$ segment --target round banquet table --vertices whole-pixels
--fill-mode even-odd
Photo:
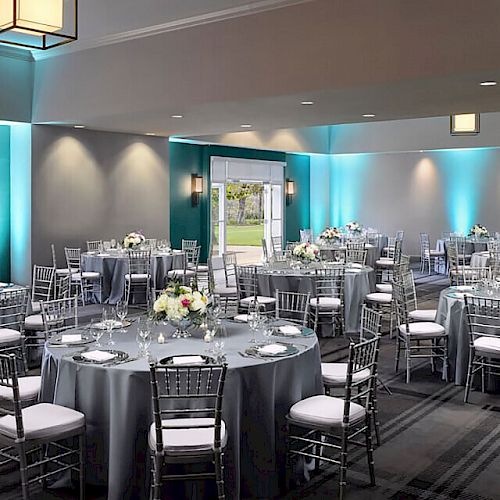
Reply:
[[[487,267],[489,264],[489,252],[487,251],[482,251],[484,252],[479,252],[473,253],[471,258],[470,265],[472,267]]]
[[[467,238],[465,245],[465,251],[466,255],[470,255],[476,252],[482,252],[487,250],[488,239],[481,239]],[[447,245],[449,244],[450,239],[437,239],[436,249],[446,252]]]
[[[373,268],[365,265],[362,269],[358,269],[346,267],[344,287],[344,313],[346,334],[359,333],[361,310],[366,295],[374,291],[376,278]],[[260,295],[274,297],[276,290],[306,293],[310,293],[311,297],[315,297],[315,273],[314,269],[307,270],[303,269],[298,270],[289,268],[279,269],[267,269],[262,267],[257,270]],[[321,334],[325,336],[331,336],[334,332],[328,331],[323,327]]]
[[[128,266],[127,253],[119,251],[105,253],[82,253],[82,270],[86,271],[99,272],[102,277],[102,303],[115,304],[121,300],[123,296],[125,288],[125,276],[128,272]],[[179,251],[172,254],[156,252],[151,255],[151,266],[152,286],[156,289],[164,286],[167,274],[171,269],[183,267],[184,253]]]
[[[226,357],[228,369],[224,391],[223,416],[228,432],[228,439],[224,461],[227,498],[270,498],[283,492],[286,460],[285,417],[292,405],[303,398],[322,393],[320,350],[316,335],[296,338],[272,337],[276,341],[294,343],[300,348],[298,354],[284,358],[255,359],[238,355],[249,346],[250,332],[246,324],[227,321]],[[42,366],[42,381],[41,400],[58,404],[81,411],[86,415],[87,437],[87,479],[90,484],[108,484],[108,500],[147,498],[150,468],[147,435],[152,419],[149,365],[144,358],[120,365],[107,367],[76,363],[72,358],[72,353],[78,352],[79,348],[58,348],[45,344]],[[154,358],[161,359],[167,356],[187,354],[205,354],[206,345],[195,331],[193,337],[186,339],[168,339],[164,345],[155,341],[157,332],[173,331],[171,327],[160,324],[156,327],[150,351]],[[137,356],[138,349],[135,341],[136,327],[135,321],[124,333],[114,334],[116,345],[112,348],[127,352],[131,356]]]
[[[323,244],[319,246],[322,260],[334,260],[334,252],[340,250],[346,250],[347,246],[337,245],[327,245]],[[378,247],[371,244],[365,244],[365,249],[367,250],[366,259],[366,265],[371,267],[375,267],[375,263],[380,257],[381,250]]]

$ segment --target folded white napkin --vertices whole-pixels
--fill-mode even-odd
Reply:
[[[61,342],[64,343],[78,342],[82,340],[82,338],[81,334],[63,334],[61,337]]]
[[[107,361],[112,359],[116,357],[116,355],[112,353],[108,352],[95,350],[96,351],[91,351],[83,353],[82,352],[82,357],[94,361]]]
[[[454,287],[459,291],[464,292],[473,291],[473,287],[468,285],[462,285]]]
[[[285,335],[296,335],[301,333],[301,330],[295,326],[291,325],[285,325],[279,327],[279,331]]]
[[[360,273],[362,270],[358,268],[346,268],[346,272],[355,273]]]
[[[241,314],[234,317],[235,322],[236,321],[243,322],[248,322],[248,315],[246,314]]]
[[[177,356],[172,358],[172,364],[177,365],[186,365],[203,364],[204,362],[203,358],[200,356]]]
[[[286,351],[286,347],[282,345],[276,344],[272,344],[264,346],[258,348],[258,351],[263,354],[277,354]]]
[[[106,257],[111,255],[108,253],[98,253],[97,256]]]

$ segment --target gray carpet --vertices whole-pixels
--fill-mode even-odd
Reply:
[[[424,499],[435,500],[461,499],[466,500],[500,500],[500,395],[472,392],[469,405],[462,403],[464,388],[443,382],[439,373],[432,374],[429,363],[424,360],[412,371],[412,384],[405,384],[403,371],[395,375],[393,370],[394,342],[385,335],[382,340],[379,372],[381,379],[391,388],[392,396],[379,390],[379,410],[382,444],[374,453],[377,487],[368,487],[368,473],[364,453],[355,451],[352,455],[348,473],[347,500],[375,500],[379,499],[402,500]],[[337,467],[324,464],[308,483],[295,487],[284,499],[314,499],[337,498],[338,482]],[[439,291],[447,285],[447,280],[437,276],[416,278],[420,307],[436,307]],[[347,352],[345,339],[320,339],[324,362],[345,359]],[[15,471],[4,471],[0,476],[0,500],[21,498],[17,485],[18,475]],[[33,499],[76,498],[75,492],[66,490],[43,492],[35,487]],[[105,499],[105,493],[100,489],[88,489],[87,499]]]

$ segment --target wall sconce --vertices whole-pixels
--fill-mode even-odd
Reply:
[[[466,136],[475,135],[479,134],[480,130],[480,117],[479,113],[469,113],[467,114],[455,114],[450,116],[450,134],[454,136]]]
[[[200,197],[203,192],[203,177],[196,174],[191,174],[191,198],[193,207],[198,206],[200,199]]]
[[[286,179],[285,188],[287,205],[291,203],[292,199],[292,197],[296,194],[295,191],[295,184],[294,180]]]

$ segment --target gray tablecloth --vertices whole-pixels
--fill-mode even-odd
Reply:
[[[467,238],[465,245],[465,251],[466,255],[470,255],[476,252],[481,252],[487,250],[487,240],[476,240]],[[446,248],[449,240],[438,239],[437,242],[436,249],[446,252]]]
[[[361,309],[365,296],[369,293],[375,291],[375,283],[376,279],[374,271],[371,267],[366,267],[361,270],[346,270],[345,277],[344,292],[345,314],[345,328],[347,334],[355,333],[359,332]],[[259,294],[266,296],[274,296],[276,290],[288,291],[306,293],[311,293],[311,296],[315,297],[314,276],[314,270],[309,274],[305,274],[304,272],[287,270],[268,272],[263,269],[258,269],[259,289]],[[331,336],[334,332],[321,330],[321,334],[327,336]]]
[[[125,275],[128,271],[128,262],[126,254],[117,254],[99,255],[84,253],[82,256],[82,270],[87,271],[100,272],[103,278],[102,303],[115,304],[122,299],[125,288]],[[175,268],[182,268],[183,264],[183,253],[171,255],[167,254],[161,254],[153,255],[151,259],[151,266],[152,284],[153,288],[160,288],[164,286],[168,271]]]
[[[223,418],[228,428],[228,442],[225,454],[225,473],[227,498],[269,498],[282,494],[285,469],[285,417],[291,405],[303,398],[322,393],[320,353],[316,336],[287,340],[301,345],[299,354],[289,358],[262,360],[242,357],[237,353],[247,348],[250,335],[247,325],[227,322],[228,336],[226,343],[228,370],[224,393]],[[92,484],[108,484],[108,500],[146,498],[149,473],[147,434],[152,420],[150,383],[147,361],[143,359],[114,367],[103,367],[78,364],[66,355],[76,349],[54,348],[45,346],[42,368],[42,401],[55,403],[79,410],[86,415],[87,435],[87,479]],[[168,356],[182,354],[204,354],[206,345],[198,336],[187,339],[169,340],[164,344],[152,343],[151,354],[159,359]],[[113,346],[134,356],[138,353],[135,341],[136,328],[134,322],[125,334],[115,334],[117,345]],[[159,325],[155,331],[171,332],[171,327]]]
[[[471,261],[470,263],[471,267],[487,267],[489,264],[489,254],[488,250],[483,252],[477,252],[473,254],[472,253]]]

